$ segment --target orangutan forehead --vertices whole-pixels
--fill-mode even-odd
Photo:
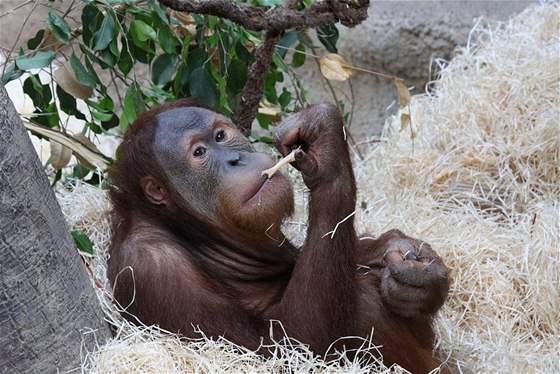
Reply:
[[[168,151],[172,155],[178,156],[177,152],[184,144],[186,138],[190,138],[194,136],[208,136],[212,131],[212,125],[218,115],[214,112],[203,108],[193,107],[181,107],[168,110],[156,116],[156,129],[154,143],[155,149],[163,152]]]
[[[174,133],[181,133],[187,130],[202,129],[215,119],[218,115],[214,112],[207,109],[195,107],[181,107],[168,110],[156,116],[157,122],[157,132]]]

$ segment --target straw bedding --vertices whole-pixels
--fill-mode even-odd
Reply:
[[[365,160],[354,162],[359,191],[356,216],[358,230],[376,236],[390,228],[399,228],[409,235],[423,238],[439,252],[451,270],[452,286],[449,298],[435,323],[438,338],[436,349],[454,372],[560,372],[560,208],[559,29],[560,11],[553,5],[534,5],[506,24],[478,22],[474,28],[467,43],[449,63],[438,61],[438,79],[429,85],[429,93],[413,96],[409,109],[413,125],[401,129],[400,114],[388,121],[382,141],[366,152]],[[286,366],[296,372],[398,372],[400,368],[362,367],[343,358],[328,364],[312,357],[305,347],[277,347],[281,352],[278,358],[267,360],[225,341],[214,342],[202,337],[199,341],[187,342],[154,328],[132,326],[121,318],[103,290],[98,289],[99,300],[117,333],[115,339],[84,357],[83,370],[97,372],[224,372],[247,373],[283,372]],[[79,183],[71,192],[59,192],[59,199],[70,225],[86,231],[94,241],[97,257],[92,261],[96,280],[106,285],[104,258],[110,235],[107,214],[109,205],[104,192]],[[286,235],[301,243],[305,233],[305,190],[294,172],[288,174],[295,179],[298,212],[285,225]]]

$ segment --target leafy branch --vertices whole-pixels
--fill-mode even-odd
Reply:
[[[243,91],[240,105],[234,116],[234,122],[247,136],[250,132],[251,125],[256,115],[263,92],[263,86],[270,67],[275,48],[281,35],[288,29],[302,30],[330,25],[339,21],[349,27],[355,26],[367,18],[367,11],[369,4],[369,0],[331,0],[313,3],[300,10],[296,9],[299,2],[295,0],[286,1],[283,6],[276,7],[266,12],[260,7],[228,0],[209,0],[205,1],[191,0],[159,0],[161,4],[178,11],[184,11],[217,16],[232,21],[249,30],[258,31],[267,31],[263,44],[259,47],[255,61],[251,67],[248,79]]]
[[[257,6],[230,0],[208,0],[204,1],[194,0],[159,0],[161,4],[178,11],[212,15],[233,21],[246,29],[254,31],[281,32],[291,29],[303,30],[311,28],[315,28],[339,22],[348,27],[353,27],[360,23],[367,18],[367,11],[369,4],[369,0],[330,0],[314,2],[301,10],[295,9],[300,1],[285,1],[283,6],[274,8],[268,11]]]

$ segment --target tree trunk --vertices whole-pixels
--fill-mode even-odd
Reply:
[[[95,341],[102,345],[110,335],[108,327],[103,321],[101,311],[88,275],[70,235],[60,208],[30,140],[3,85],[0,82],[0,372],[53,372],[79,368],[85,352],[95,346]]]

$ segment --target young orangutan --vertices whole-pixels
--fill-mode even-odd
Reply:
[[[250,143],[227,118],[188,99],[163,105],[145,113],[130,127],[118,152],[118,157],[111,174],[114,184],[109,193],[117,215],[108,265],[115,298],[126,310],[125,316],[191,337],[196,337],[195,325],[208,336],[222,336],[234,342],[265,353],[260,343],[270,341],[269,320],[280,320],[288,335],[308,345],[322,356],[336,339],[347,336],[368,336],[374,330],[373,341],[382,346],[383,361],[388,365],[396,363],[415,373],[427,372],[439,365],[432,357],[433,340],[432,319],[445,300],[449,287],[446,268],[429,245],[393,229],[374,240],[356,236],[352,214],[356,201],[356,188],[348,147],[343,134],[343,119],[334,105],[325,104],[312,106],[288,118],[276,128],[276,146],[283,155],[294,151],[295,162],[309,191],[309,221],[306,240],[301,248],[294,247],[280,231],[281,221],[293,211],[293,194],[289,181],[280,173],[262,177],[261,173],[275,164],[266,155],[254,152]],[[351,347],[353,343],[345,339],[344,346]],[[369,266],[365,273],[358,264]]]

